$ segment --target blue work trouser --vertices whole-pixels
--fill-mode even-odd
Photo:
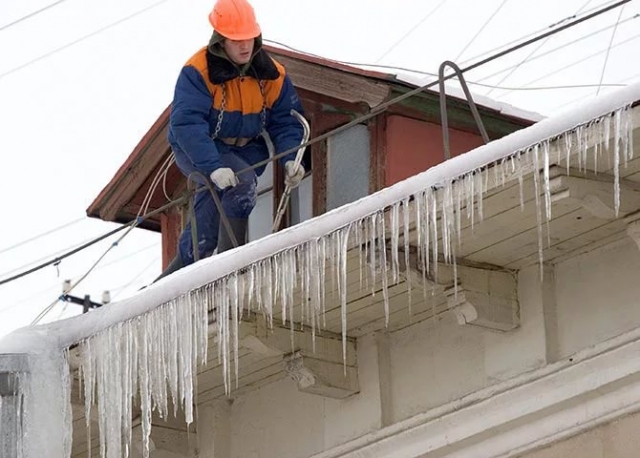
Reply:
[[[194,207],[199,255],[200,259],[210,256],[217,246],[220,223],[220,215],[209,190],[203,190],[196,193]],[[238,175],[239,183],[234,187],[230,187],[223,190],[217,189],[224,210],[228,218],[247,219],[255,206],[257,197],[257,177],[253,169]],[[184,265],[188,265],[194,262],[194,258],[191,229],[191,219],[180,236],[178,250]],[[249,164],[238,155],[230,152],[221,154],[221,162],[223,167],[228,167],[236,172],[248,168]]]

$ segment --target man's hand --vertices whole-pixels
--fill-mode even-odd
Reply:
[[[238,184],[238,180],[234,172],[231,168],[223,168],[225,167],[214,170],[211,174],[210,177],[212,181],[218,188],[223,189],[236,186]]]
[[[304,177],[305,171],[302,165],[300,165],[296,168],[294,161],[287,161],[285,164],[285,172],[286,172],[284,181],[286,186],[288,186],[293,189],[297,187],[300,183]]]

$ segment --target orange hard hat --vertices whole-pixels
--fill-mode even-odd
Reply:
[[[253,8],[246,0],[217,0],[212,11],[209,15],[209,21],[214,29],[221,35],[232,40],[245,40],[257,37],[262,33],[257,22]]]

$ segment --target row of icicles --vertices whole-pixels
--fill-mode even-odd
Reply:
[[[522,189],[525,176],[535,170],[542,172],[533,174],[538,218],[539,254],[542,262],[543,246],[542,225],[551,218],[549,170],[551,164],[565,162],[568,169],[574,157],[580,170],[586,169],[588,151],[592,151],[594,162],[613,159],[616,212],[619,207],[619,167],[632,157],[632,110],[627,106],[576,128],[553,139],[548,139],[493,163],[446,182],[434,184],[389,206],[318,238],[260,260],[243,269],[187,293],[135,319],[116,325],[81,342],[82,363],[80,368],[84,386],[86,424],[89,438],[91,411],[96,403],[100,435],[100,455],[104,458],[118,458],[129,455],[132,439],[132,411],[135,404],[141,409],[143,455],[148,458],[152,410],[162,417],[180,409],[184,410],[187,423],[193,422],[194,384],[198,368],[206,363],[211,315],[218,341],[218,359],[222,366],[225,393],[232,391],[232,371],[237,384],[239,323],[247,313],[262,313],[273,327],[275,319],[288,326],[308,326],[314,334],[322,328],[328,299],[339,301],[342,321],[343,353],[346,357],[347,307],[347,260],[357,250],[361,287],[383,295],[385,320],[389,319],[388,287],[402,280],[402,266],[408,270],[411,232],[423,280],[438,278],[438,261],[454,265],[462,224],[473,226],[483,220],[483,197],[488,190],[517,179],[520,185],[520,206],[525,207]]]

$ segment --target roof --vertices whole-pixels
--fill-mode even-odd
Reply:
[[[395,72],[384,72],[367,69],[367,64],[353,64],[337,61],[306,53],[288,50],[277,46],[265,46],[272,53],[320,65],[337,69],[347,72],[391,83],[402,83],[414,88],[425,86],[438,80],[436,75],[419,75],[403,70]],[[474,103],[493,110],[506,116],[533,122],[538,122],[546,117],[541,114],[528,110],[522,109],[506,103],[495,100],[489,97],[476,94],[471,91]],[[463,91],[458,85],[451,82],[445,82],[446,95],[465,101],[466,97]],[[432,89],[427,90],[433,93],[440,93],[437,85]]]

